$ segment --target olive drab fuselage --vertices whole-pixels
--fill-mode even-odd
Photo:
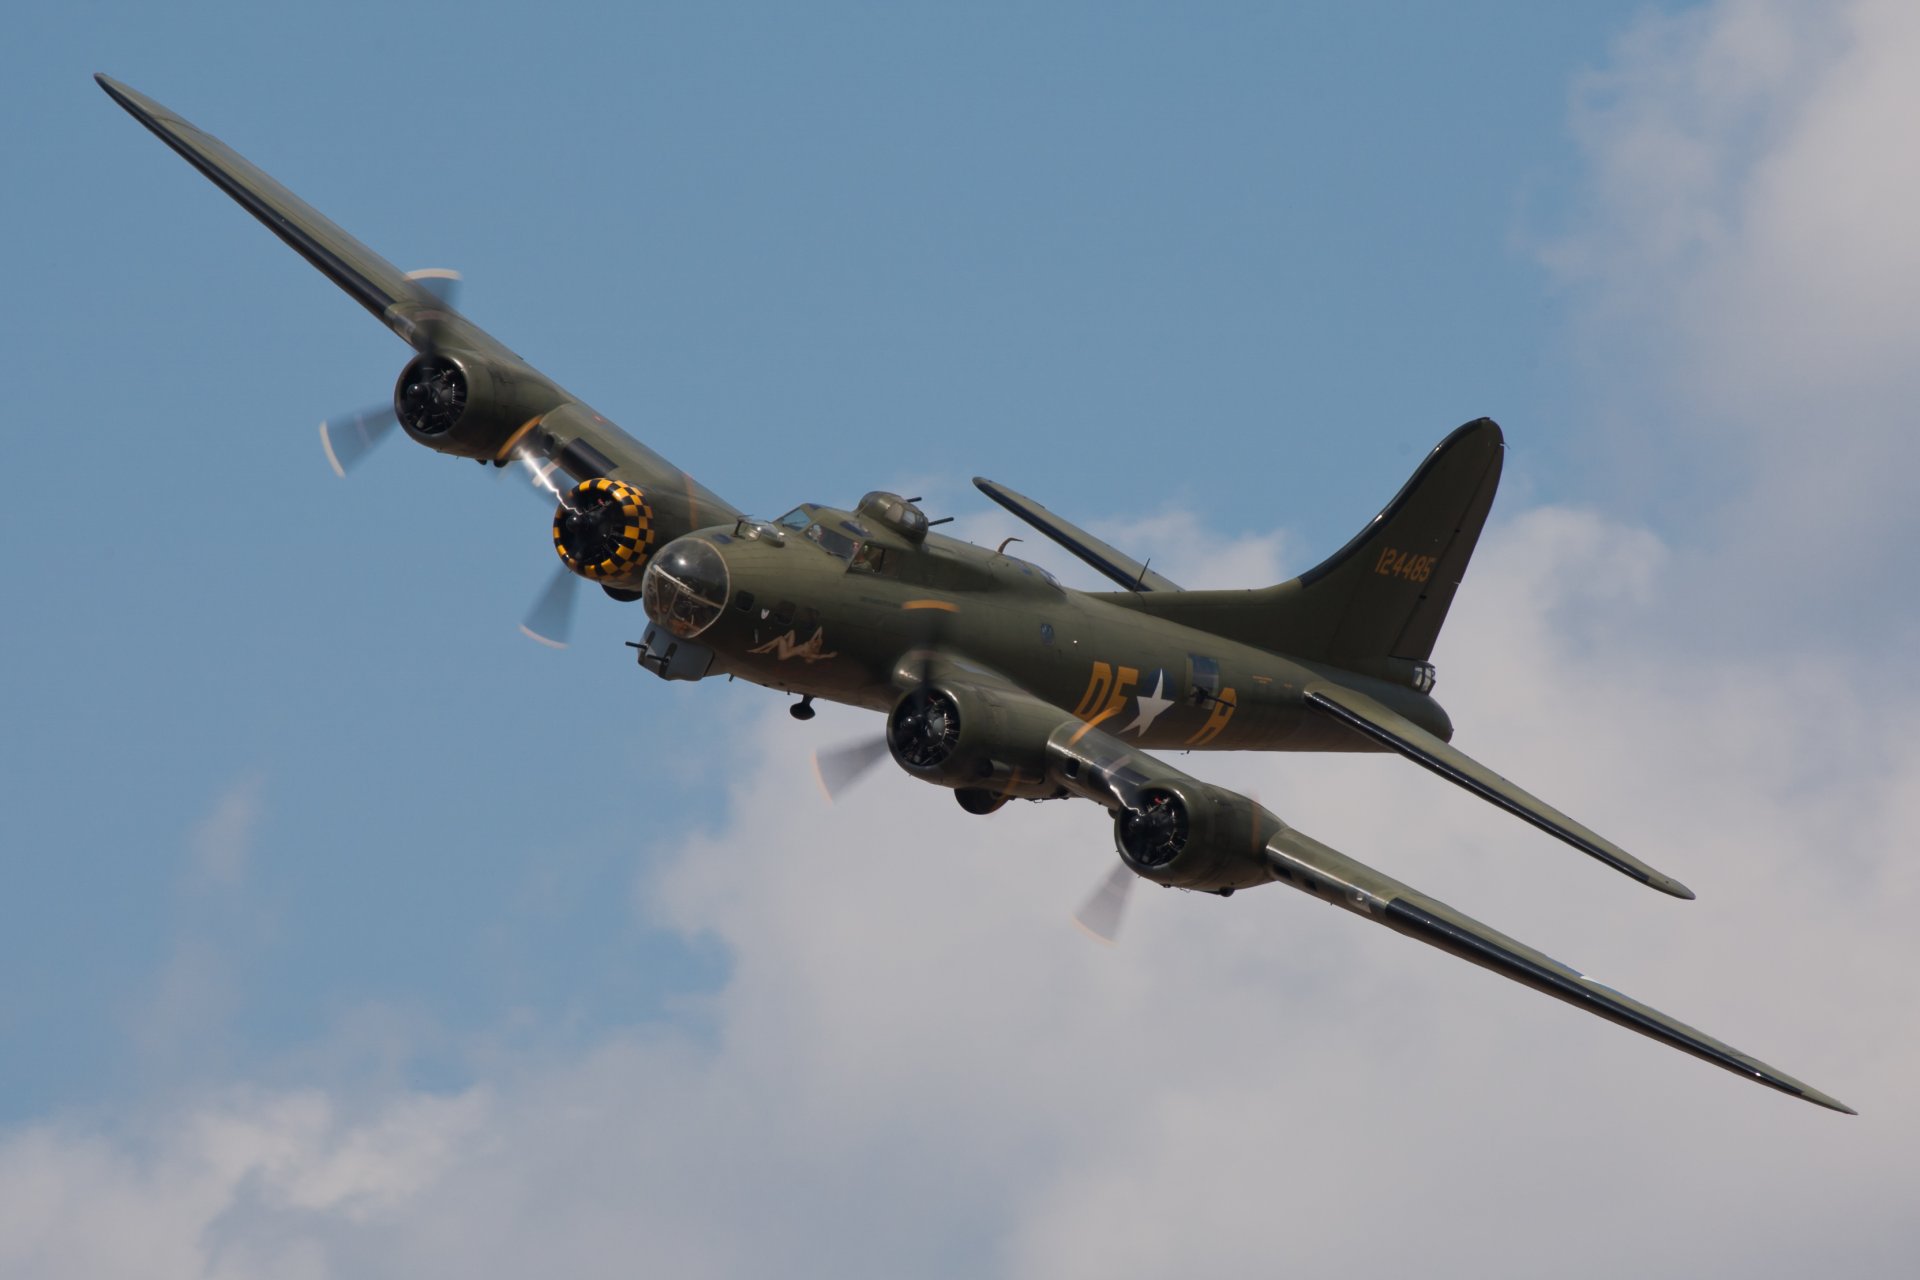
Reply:
[[[1325,674],[1311,665],[1141,613],[1126,593],[1090,593],[1067,588],[1029,561],[929,532],[919,541],[895,533],[863,513],[809,505],[786,526],[746,520],[685,535],[714,549],[727,566],[726,607],[688,642],[712,651],[706,674],[732,676],[778,690],[879,710],[890,709],[904,692],[895,672],[903,654],[923,644],[950,648],[1013,678],[1029,693],[1125,741],[1148,749],[1372,751],[1381,747],[1307,707],[1303,692]],[[1441,738],[1451,737],[1451,723],[1434,699],[1413,689],[1341,672],[1342,683],[1358,687]]]

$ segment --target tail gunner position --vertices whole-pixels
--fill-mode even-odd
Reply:
[[[1211,749],[1398,752],[1625,875],[1676,898],[1690,890],[1451,746],[1451,721],[1433,698],[1432,649],[1495,496],[1504,444],[1498,426],[1481,418],[1443,439],[1390,504],[1338,553],[1295,580],[1254,591],[1188,591],[1005,486],[976,479],[983,492],[1114,581],[1117,590],[1092,594],[1064,588],[1039,566],[940,535],[911,499],[871,492],[851,511],[806,504],[769,523],[749,518],[534,369],[452,307],[449,272],[400,272],[215,138],[125,85],[99,76],[111,98],[416,350],[397,381],[392,404],[321,430],[329,462],[343,474],[397,423],[413,441],[453,457],[529,468],[559,499],[552,532],[562,568],[526,629],[554,643],[572,584],[589,579],[615,600],[640,603],[650,623],[636,647],[641,665],[669,680],[729,675],[802,696],[796,715],[821,698],[883,712],[886,731],[876,743],[817,756],[823,784],[834,790],[887,756],[916,778],[950,788],[968,812],[988,815],[1012,799],[1088,799],[1111,814],[1119,862],[1080,915],[1093,932],[1113,936],[1127,889],[1137,878],[1222,896],[1277,881],[1771,1088],[1841,1112],[1850,1108],[1774,1068],[1640,1003],[1300,833],[1248,798],[1197,779],[1151,753]]]

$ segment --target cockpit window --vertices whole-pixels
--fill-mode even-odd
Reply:
[[[885,548],[873,543],[864,543],[859,546],[852,559],[848,569],[852,572],[877,573],[882,571],[886,555]]]
[[[815,522],[806,528],[805,537],[819,544],[830,553],[843,560],[850,560],[859,545],[852,539],[841,533],[823,526]]]
[[[812,522],[812,518],[804,507],[797,507],[779,518],[775,523],[780,526],[797,532],[806,530]]]

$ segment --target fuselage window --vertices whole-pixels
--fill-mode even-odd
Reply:
[[[1188,699],[1198,705],[1205,705],[1219,696],[1221,683],[1218,661],[1212,658],[1199,655],[1188,654]]]
[[[836,531],[815,523],[807,526],[805,536],[820,545],[831,554],[843,560],[850,560],[858,545],[854,540]]]

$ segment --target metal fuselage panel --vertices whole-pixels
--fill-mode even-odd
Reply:
[[[1367,691],[1442,737],[1451,734],[1445,713],[1429,698],[1410,689],[1311,665],[1125,608],[1056,584],[1045,572],[1025,561],[934,534],[919,545],[879,535],[862,541],[886,549],[881,569],[866,572],[801,535],[789,534],[784,543],[736,538],[728,527],[691,534],[717,546],[727,562],[731,597],[721,617],[696,638],[715,653],[714,670],[776,689],[878,710],[889,709],[902,693],[893,676],[902,656],[922,646],[960,654],[1005,675],[1030,693],[1122,739],[1149,748],[1338,751],[1376,751],[1380,747],[1309,707],[1303,699],[1308,685],[1329,679]],[[845,514],[816,508],[815,515],[829,524]]]

